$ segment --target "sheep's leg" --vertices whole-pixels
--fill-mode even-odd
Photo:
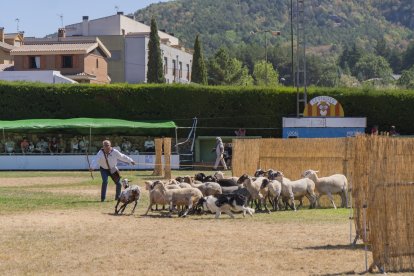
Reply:
[[[124,214],[123,213],[126,207],[129,203],[130,202],[127,202],[123,204],[120,209],[120,214]]]
[[[119,210],[117,210],[117,208],[120,202],[119,198],[115,207],[115,214],[118,214]]]
[[[193,205],[192,199],[191,201],[190,199],[189,204],[187,208],[182,216],[182,217],[186,217],[190,209],[192,209]]]
[[[218,219],[220,217],[221,213],[221,211],[219,210],[216,211],[215,219]]]
[[[230,210],[225,210],[224,212],[227,214],[233,219],[235,218],[233,214]]]
[[[151,208],[152,208],[153,204],[154,203],[150,202],[148,207],[147,210],[144,215],[146,216]]]
[[[290,206],[292,210],[297,211],[297,209],[295,205],[295,202],[293,194],[292,194],[290,199],[291,199],[292,204]],[[300,204],[298,207],[299,209]]]
[[[299,200],[299,204],[297,208],[298,208],[302,207],[303,203],[303,198],[302,196]]]
[[[266,212],[269,213],[270,213],[270,211],[267,206],[266,202],[266,198],[264,198],[263,201],[264,207]]]
[[[138,200],[135,200],[135,203],[133,208],[131,212],[131,214],[134,214],[134,212],[138,202]]]
[[[327,195],[331,202],[335,210],[336,208],[337,210],[337,208],[335,204],[334,199],[331,193],[329,192],[328,191]]]

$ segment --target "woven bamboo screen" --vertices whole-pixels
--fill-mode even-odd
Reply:
[[[165,163],[164,170],[164,178],[167,179],[171,179],[171,138],[163,138],[164,159],[164,165]]]
[[[232,161],[233,167],[233,175],[238,176],[244,173],[251,175],[259,168],[266,170],[271,169],[283,171],[285,176],[292,179],[299,179],[304,171],[308,169],[319,170],[320,175],[330,175],[336,173],[342,173],[347,174],[349,169],[349,161],[352,156],[348,151],[353,148],[348,146],[352,141],[347,138],[339,138],[335,139],[233,139],[233,157]]]
[[[414,271],[414,182],[414,139],[409,139],[382,137],[371,137],[370,150],[371,154],[368,187],[369,196],[367,196],[368,207],[367,212],[368,225],[370,230],[369,241],[371,242],[374,264],[386,271],[400,272],[403,271]]]
[[[369,188],[368,184],[369,182],[368,178],[369,174],[369,167],[371,163],[370,159],[371,157],[371,147],[372,139],[366,136],[359,136],[355,138],[353,151],[355,154],[353,161],[354,161],[353,168],[353,173],[351,177],[351,187],[352,191],[353,205],[355,228],[356,233],[355,242],[359,239],[363,239],[364,242],[368,242],[369,238],[369,229],[368,227],[364,233],[364,223],[363,225],[364,217],[363,212],[364,208],[367,204],[367,197],[369,193],[368,188]]]
[[[162,157],[162,147],[163,139],[161,138],[155,138],[155,150],[156,156],[155,161],[153,174],[151,175],[158,176],[162,176],[162,161],[161,163]]]

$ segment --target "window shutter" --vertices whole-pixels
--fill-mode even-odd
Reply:
[[[45,69],[47,67],[46,64],[46,56],[40,56],[40,69]]]
[[[56,55],[55,58],[55,67],[56,69],[60,69],[61,67],[60,63],[61,63],[62,56],[58,55]]]
[[[73,68],[78,68],[79,66],[79,60],[81,56],[82,55],[74,55],[73,58]]]

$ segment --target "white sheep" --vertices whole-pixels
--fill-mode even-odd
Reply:
[[[271,203],[274,211],[279,210],[279,199],[281,194],[282,186],[280,182],[276,180],[272,180],[268,181],[263,181],[262,184],[260,191],[264,195],[267,187],[267,197],[271,199]]]
[[[215,195],[222,194],[222,188],[218,183],[212,182],[208,182],[197,184],[194,183],[192,178],[189,176],[185,176],[184,179],[184,183],[191,185],[189,186],[191,187],[199,189],[203,194],[203,196]]]
[[[115,207],[115,214],[123,213],[127,205],[132,202],[136,202],[132,210],[131,214],[133,214],[136,207],[140,198],[141,192],[139,186],[135,185],[131,186],[129,186],[130,181],[126,178],[122,180],[122,185],[124,189],[121,193],[118,199],[117,203]],[[117,208],[118,206],[121,201],[123,204],[118,210]]]
[[[311,179],[307,178],[303,178],[298,180],[292,181],[289,179],[284,177],[283,173],[281,171],[277,171],[273,173],[271,177],[277,180],[281,183],[282,187],[281,193],[283,201],[285,202],[287,208],[288,201],[291,200],[292,204],[290,205],[292,209],[296,211],[296,208],[294,200],[299,199],[301,203],[298,207],[302,205],[302,199],[305,195],[309,199],[310,203],[310,208],[314,208],[316,203],[316,196],[314,191],[315,189],[315,183]]]
[[[256,204],[256,209],[260,209],[261,204],[263,203],[265,207],[266,212],[270,213],[270,212],[267,207],[264,196],[263,195],[260,191],[263,181],[268,181],[268,179],[264,177],[259,177],[254,180],[246,174],[244,174],[238,179],[237,183],[239,184],[243,184],[245,188],[249,191],[251,197],[249,198],[252,200],[256,200],[260,203]]]
[[[239,212],[243,212],[243,217],[245,217],[246,211],[251,217],[254,212],[254,209],[244,206],[246,203],[246,197],[236,194],[229,194],[227,195],[218,195],[218,198],[211,195],[200,199],[198,204],[202,204],[204,209],[208,209],[211,212],[216,214],[215,217],[217,219],[219,218],[222,212],[224,212],[232,218],[234,218],[232,211]]]
[[[334,201],[333,194],[339,194],[341,197],[341,207],[346,209],[347,205],[348,198],[347,200],[348,182],[346,176],[342,174],[335,174],[330,176],[318,178],[318,171],[310,170],[306,170],[302,175],[302,177],[308,178],[314,181],[317,190],[319,194],[317,198],[319,204],[319,198],[323,195],[327,195],[335,209],[337,208]]]
[[[177,206],[183,205],[188,207],[182,216],[183,218],[187,215],[189,210],[193,207],[194,204],[198,202],[201,197],[203,196],[200,190],[195,188],[170,189],[167,189],[161,181],[155,181],[153,184],[153,188],[150,195],[150,203],[147,210],[146,215],[151,208],[154,203],[152,200],[151,194],[154,195],[153,198],[154,200],[156,194],[160,200],[161,199],[169,204],[169,214],[170,216],[174,205]]]

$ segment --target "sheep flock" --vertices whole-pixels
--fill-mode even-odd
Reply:
[[[180,176],[174,179],[165,180],[145,181],[145,187],[149,194],[149,202],[145,216],[150,212],[167,211],[169,217],[176,213],[181,217],[211,213],[215,214],[215,218],[219,218],[222,212],[234,219],[234,213],[243,213],[243,218],[247,212],[251,216],[256,212],[270,213],[271,211],[290,210],[296,211],[303,206],[303,198],[306,197],[310,202],[309,208],[318,208],[319,204],[319,197],[326,195],[335,209],[337,208],[333,199],[333,195],[338,194],[341,198],[341,207],[348,208],[348,180],[343,174],[335,174],[330,176],[318,177],[318,171],[310,170],[303,171],[301,179],[292,180],[284,176],[283,172],[271,169],[267,170],[258,169],[253,176],[245,174],[239,177],[225,177],[223,173],[218,171],[211,175],[206,175],[202,173],[198,173],[193,176]],[[115,214],[122,214],[129,203],[135,203],[131,213],[133,214],[141,195],[140,189],[137,185],[129,186],[129,179],[122,180],[124,189],[115,207]],[[120,203],[124,204],[118,209]],[[294,202],[299,200],[299,205]]]

